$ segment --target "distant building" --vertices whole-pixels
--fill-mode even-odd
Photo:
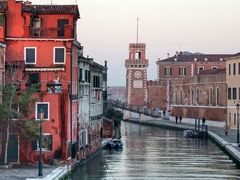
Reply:
[[[126,75],[126,93],[127,103],[129,104],[133,104],[139,106],[145,106],[147,102],[148,97],[147,94],[147,73],[148,61],[145,56],[146,45],[143,43],[132,43],[130,44],[129,45],[129,57],[126,61],[125,59]]]
[[[238,114],[236,105],[239,104],[240,104],[240,55],[238,54],[234,57],[228,58],[226,61],[226,69],[227,67],[226,73],[227,93],[226,97],[227,99],[227,113],[226,122],[229,127],[233,128],[237,128],[237,120],[238,122],[237,116],[238,118],[237,112]]]
[[[124,86],[109,86],[108,88],[107,86],[108,92],[108,99],[119,100],[123,102],[126,102],[126,87]]]
[[[159,60],[156,62],[158,71],[157,70],[158,78],[159,79],[171,79],[198,75],[201,71],[208,70],[221,69],[225,69],[226,67],[226,63],[225,58],[227,58],[233,56],[232,54],[202,54],[198,53],[180,52],[173,56],[162,60]]]
[[[129,103],[136,106],[140,106],[144,105],[150,108],[158,108],[169,111],[172,116],[180,115],[187,118],[200,118],[204,117],[208,120],[212,120],[214,122],[218,122],[218,125],[222,125],[226,121],[227,105],[227,101],[226,66],[226,59],[235,56],[232,54],[205,54],[184,52],[180,52],[173,56],[156,62],[158,69],[157,73],[158,75],[158,80],[154,81],[149,81],[145,75],[140,79],[142,86],[137,86],[133,83],[140,77],[136,71],[142,70],[146,73],[148,62],[144,61],[145,57],[141,56],[135,59],[138,50],[137,45],[133,44],[132,46],[129,46],[129,54],[130,58],[125,63],[127,73],[126,80],[126,94]],[[235,64],[235,73],[237,73],[237,69]],[[231,82],[235,82],[232,79]]]

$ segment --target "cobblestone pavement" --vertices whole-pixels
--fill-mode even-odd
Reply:
[[[14,168],[4,169],[0,169],[0,180],[22,180],[28,178],[34,178],[38,177],[38,166],[36,165],[32,166],[21,166]],[[58,166],[45,166],[44,164],[43,171],[43,176],[46,176],[48,174]]]

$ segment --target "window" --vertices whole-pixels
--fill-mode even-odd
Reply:
[[[219,106],[220,102],[220,93],[219,88],[216,88],[216,106]]]
[[[180,104],[183,104],[183,92],[184,91],[180,90]]]
[[[98,76],[93,76],[93,87],[98,88],[100,87],[100,77]]]
[[[65,48],[63,47],[54,47],[54,64],[64,64],[65,62]]]
[[[240,74],[240,63],[238,63],[238,74]]]
[[[214,69],[218,69],[218,67],[216,66],[212,66],[213,71]]]
[[[24,50],[24,56],[25,64],[36,64],[36,47],[25,47]]]
[[[233,75],[237,74],[236,73],[236,63],[234,63],[233,66]]]
[[[80,68],[79,73],[79,82],[83,81],[82,80],[82,68]]]
[[[52,149],[52,141],[53,143],[52,139],[52,135],[51,135],[48,133],[43,133],[42,136],[43,134],[42,139],[42,149],[46,151],[51,151]],[[39,140],[36,140],[32,142],[32,148],[33,152],[35,149],[35,151],[37,150],[39,151],[40,149],[39,144]]]
[[[234,125],[236,125],[236,113],[234,113]]]
[[[229,71],[229,75],[231,75],[231,64],[229,64],[229,70],[228,68]]]
[[[172,74],[171,69],[171,67],[165,67],[165,69],[164,74],[167,75],[171,75]]]
[[[186,68],[184,67],[180,67],[179,70],[179,75],[186,75]]]
[[[231,100],[231,88],[228,88],[228,99]]]
[[[212,105],[212,88],[210,88],[209,91],[209,105]]]
[[[240,88],[237,89],[239,89],[238,96],[239,94],[238,98],[240,101]]]
[[[237,95],[236,88],[232,88],[233,93],[232,91],[233,99],[234,100],[238,99],[237,98]]]
[[[32,36],[39,37],[40,37],[41,33],[41,19],[39,18],[34,18],[32,22]]]
[[[199,66],[198,69],[198,74],[200,74],[200,72],[204,70],[204,67],[203,66]]]
[[[65,25],[68,25],[68,19],[58,19],[58,35],[59,37],[63,37],[65,35],[65,31],[64,30]]]
[[[88,70],[85,70],[85,82],[88,82]]]
[[[140,60],[141,58],[141,52],[139,51],[138,50],[135,54],[135,58],[136,60]]]
[[[191,92],[191,104],[193,104],[194,100],[194,91],[193,90],[189,91]]]
[[[49,102],[36,102],[35,111],[35,118],[36,120],[40,120],[39,117],[40,110],[41,111],[45,112],[44,113],[44,118],[42,119],[47,120],[51,119],[49,117]]]
[[[199,104],[199,89],[197,89],[196,94],[196,104]]]

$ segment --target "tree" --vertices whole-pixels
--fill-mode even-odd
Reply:
[[[12,80],[8,82],[10,83],[0,89],[2,97],[2,101],[0,105],[0,128],[5,132],[4,141],[4,164],[7,164],[8,154],[9,135],[10,131],[15,133],[19,135],[21,140],[26,141],[33,140],[37,135],[38,129],[37,122],[29,120],[29,114],[32,112],[36,99],[32,98],[33,93],[36,92],[36,86],[29,86],[25,91],[20,91],[19,86],[19,80],[15,80],[17,79],[12,76]],[[11,75],[13,74],[13,65],[9,69]],[[16,70],[14,70],[16,76]]]

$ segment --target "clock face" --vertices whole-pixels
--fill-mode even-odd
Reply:
[[[136,71],[134,74],[134,75],[136,78],[140,78],[141,76],[141,72],[140,71]]]

